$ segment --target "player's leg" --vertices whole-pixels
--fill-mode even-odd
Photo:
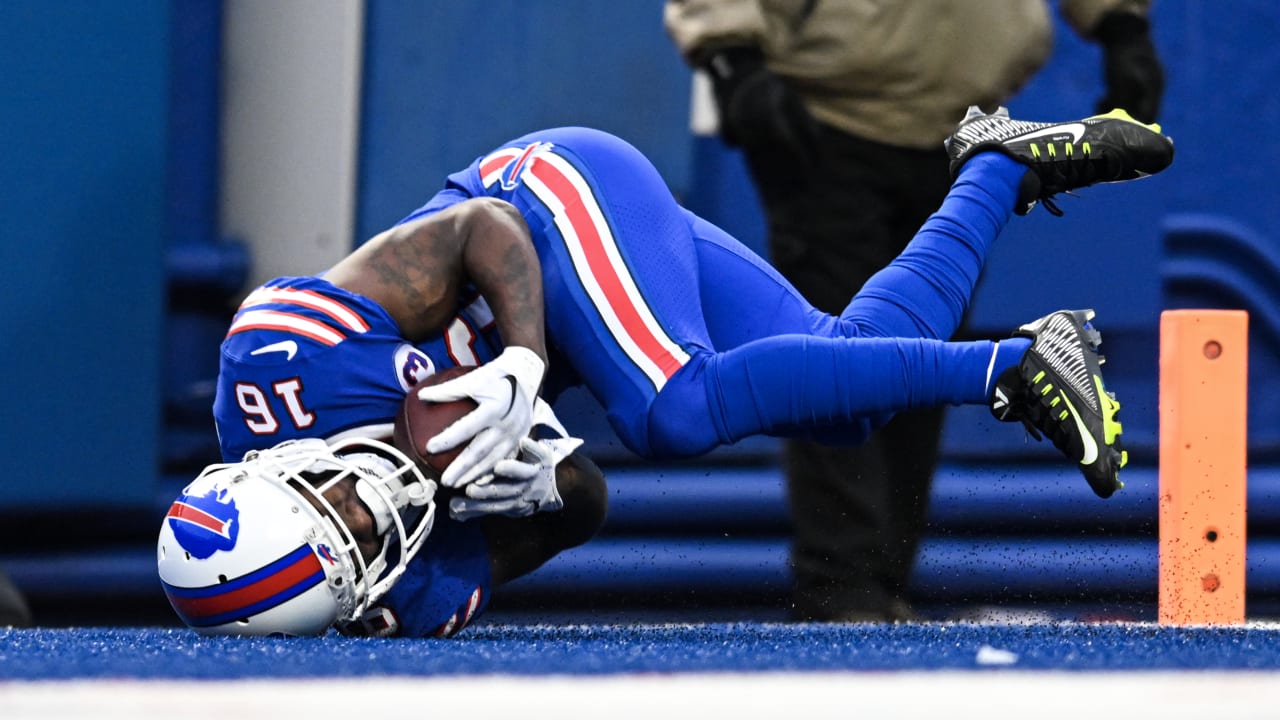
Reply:
[[[932,217],[891,271],[883,271],[844,319],[815,310],[775,271],[708,223],[692,219],[702,281],[703,314],[718,352],[673,381],[656,401],[650,427],[658,434],[654,442],[666,452],[696,453],[707,440],[703,434],[664,425],[667,418],[688,417],[697,400],[697,388],[683,388],[686,377],[699,377],[710,397],[711,412],[698,422],[715,429],[718,442],[733,442],[750,434],[801,435],[848,443],[861,441],[873,425],[902,410],[965,402],[984,402],[990,389],[990,376],[1015,363],[1030,343],[1024,339],[1001,343],[941,343],[936,338],[950,335],[964,310],[990,243],[1009,218],[1025,167],[1001,155],[992,154],[973,161],[939,212]]]
[[[1064,123],[1031,123],[973,112],[947,144],[957,182],[940,212],[930,219],[905,252],[857,295],[844,315],[856,329],[852,334],[949,336],[957,328],[988,246],[1012,209],[1025,214],[1038,199],[1054,212],[1053,195],[1098,183],[1138,179],[1161,171],[1172,162],[1173,144],[1156,126],[1137,123],[1120,112]],[[866,339],[827,362],[829,367],[806,373],[827,351],[815,340],[787,365],[786,355],[796,349],[762,339],[707,359],[704,379],[714,411],[709,417],[722,441],[731,443],[740,433],[785,431],[798,421],[807,426],[823,425],[852,407],[874,413],[886,403],[912,407],[933,405],[961,387],[936,382],[941,365],[919,364],[917,352],[947,365],[942,375],[966,368],[954,381],[972,384],[973,361],[897,340],[903,358],[896,378],[891,367],[873,365],[867,379],[876,385],[870,393],[860,387],[851,405],[823,402],[841,396],[842,358],[858,355],[871,362]],[[1021,419],[1034,430],[1049,435],[1060,450],[1077,462],[1097,494],[1107,496],[1119,487],[1117,471],[1126,461],[1119,443],[1118,403],[1106,391],[1098,371],[1097,333],[1087,324],[1091,311],[1055,313],[1020,329],[1019,337],[991,349],[983,389],[990,390],[992,377],[1008,379],[992,406],[1003,419]],[[823,396],[795,375],[837,383]],[[658,407],[666,399],[660,395],[652,418],[668,418]],[[678,444],[675,432],[654,432]],[[675,397],[674,382],[664,394]],[[1013,364],[1009,350],[1021,355]]]
[[[986,400],[995,344],[987,342],[948,345],[933,340],[815,336],[811,321],[819,317],[775,274],[755,272],[764,282],[749,282],[749,272],[726,284],[729,267],[705,267],[687,214],[679,207],[652,165],[634,147],[601,132],[564,128],[537,135],[553,145],[534,157],[512,199],[528,218],[543,267],[548,335],[606,410],[613,427],[628,447],[643,455],[692,456],[753,434],[798,434],[829,425],[849,428],[848,440],[859,440],[874,418],[909,407]],[[714,352],[700,288],[713,281],[742,297],[757,297],[771,291],[778,302],[766,312],[737,314],[739,323],[762,322],[760,330],[740,336],[746,343],[725,352]],[[1003,354],[996,370],[1017,361]]]
[[[849,383],[878,392],[883,383],[854,381],[873,365],[896,369],[900,364],[892,340],[863,348],[879,360],[865,360],[838,349],[851,341],[811,336],[810,320],[832,323],[803,302],[791,287],[756,258],[742,257],[711,272],[702,265],[689,215],[679,207],[655,169],[638,151],[617,138],[596,131],[574,128],[546,131],[530,138],[551,144],[533,157],[511,199],[528,218],[543,270],[549,339],[601,404],[620,439],[641,455],[683,456],[700,454],[724,442],[763,432],[783,434],[807,431],[816,423],[854,423],[870,412],[898,409],[901,399],[868,402],[853,392],[832,398],[832,387]],[[741,336],[740,360],[716,355],[703,312],[702,285],[713,281],[741,298],[774,297],[771,308],[737,314],[738,324],[762,323],[757,330]],[[769,382],[772,388],[791,382],[789,398],[770,391],[762,417],[744,418],[736,400],[726,407],[715,395],[724,391],[745,399],[752,372],[785,376]],[[815,373],[797,380],[793,369],[810,353]],[[681,429],[681,418],[718,417],[727,411],[734,419],[697,422]],[[657,443],[650,438],[655,424],[664,435]],[[723,364],[727,388],[717,387]],[[726,282],[731,267],[744,271]],[[673,430],[680,437],[674,440],[664,434]]]
[[[939,211],[929,219],[901,256],[865,285],[843,313],[864,334],[949,338],[958,326],[985,258],[987,245],[1007,220],[1011,211],[1025,215],[1039,201],[1055,214],[1061,214],[1052,200],[1053,195],[1096,184],[1139,179],[1160,172],[1170,164],[1174,154],[1172,141],[1160,133],[1160,126],[1140,124],[1121,111],[1064,123],[1042,123],[1011,120],[1003,109],[991,116],[973,108],[947,143],[955,183]]]
[[[1029,343],[977,341],[959,343],[917,338],[832,338],[797,335],[784,335],[754,341],[724,352],[694,354],[681,371],[673,375],[654,401],[649,416],[649,453],[673,456],[697,455],[721,444],[730,444],[752,435],[813,436],[826,429],[825,439],[851,443],[861,442],[874,424],[901,410],[952,404],[985,403],[990,399],[991,376],[1017,364]]]
[[[829,337],[917,337],[947,340],[957,329],[984,264],[990,245],[1012,216],[1027,167],[1000,153],[981,153],[963,166],[938,211],[932,214],[901,253],[867,281],[837,318],[816,309],[776,270],[710,223],[690,215],[702,281],[703,314],[716,348],[725,349],[768,336],[796,332]]]
[[[814,309],[778,272],[706,221],[693,219],[703,285],[703,312],[716,348],[734,347],[747,341],[789,331],[831,337],[912,337],[947,339],[955,332],[971,297],[991,243],[1011,217],[1027,167],[999,153],[983,153],[964,166],[938,211],[928,219],[905,249],[862,287],[838,318]],[[750,281],[753,292],[742,292],[742,286]]]
[[[1010,158],[994,153],[983,153],[965,165],[937,211],[931,215],[901,253],[866,282],[840,315],[857,329],[855,334],[886,337],[921,337],[948,340],[958,329],[986,260],[990,245],[1009,221],[1027,168]]]
[[[1017,364],[1029,341],[952,343],[916,338],[840,338],[788,335],[758,339],[724,352],[713,352],[700,306],[698,264],[689,224],[651,165],[633,148],[601,132],[574,130],[548,134],[554,148],[538,158],[523,178],[531,193],[527,212],[543,262],[550,335],[601,402],[624,443],[641,455],[692,456],[754,434],[793,434],[831,425],[857,429],[874,418],[905,409],[951,403],[988,402],[992,377]]]
[[[583,128],[562,128],[535,133],[526,139],[546,143],[529,160],[510,199],[526,217],[542,267],[548,340],[605,409],[612,426],[626,445],[641,452],[648,446],[646,417],[654,397],[695,354],[711,352],[698,298],[697,262],[686,216],[653,166],[636,148],[606,133]]]
[[[699,297],[702,315],[713,347],[721,351],[737,347],[756,340],[788,334],[841,337],[849,330],[835,317],[817,308],[777,269],[739,241],[717,226],[685,210],[697,258]]]
[[[1063,124],[1024,123],[999,116],[974,116],[962,124],[950,146],[957,182],[944,204],[899,257],[866,285],[843,314],[854,328],[851,339],[777,337],[758,340],[712,356],[681,372],[686,377],[699,373],[712,411],[703,420],[714,427],[719,441],[728,443],[754,433],[786,434],[804,428],[837,426],[880,414],[947,403],[985,402],[993,379],[1016,365],[1038,367],[1012,390],[1041,385],[1046,372],[1058,387],[1079,385],[1078,392],[1093,399],[1086,417],[1027,406],[1033,425],[1051,435],[1068,456],[1081,461],[1092,485],[1108,493],[1124,455],[1115,444],[1119,428],[1096,371],[1093,390],[1056,371],[1053,362],[1031,362],[1040,351],[1026,352],[1031,337],[1057,360],[1096,357],[1096,347],[1083,320],[1032,324],[1021,337],[992,346],[905,338],[947,337],[958,327],[989,245],[1014,209],[1027,210],[1029,198],[1046,200],[1056,193],[1097,183],[1141,178],[1164,169],[1172,160],[1172,143],[1154,126],[1145,126],[1123,117],[1108,115]],[[702,439],[664,421],[680,415],[679,394],[670,383],[654,405],[650,429],[669,450],[700,451],[693,441]],[[1114,460],[1091,466],[1097,447],[1106,447]],[[880,344],[865,334],[884,335]]]

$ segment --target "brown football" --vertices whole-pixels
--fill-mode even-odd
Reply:
[[[465,447],[465,444],[441,453],[428,453],[425,448],[428,440],[477,407],[475,401],[468,399],[437,403],[419,400],[416,393],[419,389],[453,379],[476,368],[468,366],[447,368],[428,376],[410,389],[403,402],[394,424],[394,442],[396,447],[414,459],[422,470],[432,479],[439,480],[441,474]]]

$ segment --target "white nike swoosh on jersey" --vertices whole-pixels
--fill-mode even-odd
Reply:
[[[1084,446],[1084,454],[1080,462],[1081,465],[1091,465],[1098,457],[1098,447],[1087,427],[1078,413],[1064,393],[1062,397],[1071,416],[1075,422]]]
[[[1058,135],[1064,132],[1070,132],[1073,136],[1072,143],[1079,142],[1082,137],[1086,128],[1082,123],[1071,123],[1067,124],[1057,125],[1010,138],[1010,140],[1023,141],[1042,137]]]
[[[298,348],[297,343],[292,340],[285,340],[258,348],[249,354],[255,356],[271,352],[287,352],[287,360],[291,361],[297,352]]]

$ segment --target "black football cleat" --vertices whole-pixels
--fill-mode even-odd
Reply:
[[[1098,352],[1102,335],[1088,323],[1095,316],[1092,310],[1058,311],[1020,327],[1013,335],[1032,339],[1032,344],[1017,366],[1006,369],[997,379],[990,407],[996,418],[1003,421],[1020,421],[1037,440],[1047,435],[1057,448],[1078,465],[1094,492],[1102,498],[1109,497],[1124,485],[1119,480],[1119,470],[1127,464],[1128,457],[1120,442],[1122,426],[1117,417],[1120,406],[1113,393],[1106,391],[1100,368],[1105,360]]]
[[[1079,120],[1052,123],[1012,120],[1003,106],[989,116],[973,105],[945,144],[951,160],[950,167],[953,179],[966,161],[976,153],[991,150],[1000,152],[1026,165],[1033,171],[1024,179],[1015,211],[1024,216],[1041,200],[1052,214],[1061,215],[1061,211],[1051,199],[1054,195],[1100,183],[1121,182],[1146,177],[1164,170],[1173,160],[1174,150],[1173,141],[1162,133],[1159,125],[1139,123],[1121,109]]]

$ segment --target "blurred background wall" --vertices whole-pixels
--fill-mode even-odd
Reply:
[[[540,126],[587,124],[624,136],[651,157],[680,199],[757,248],[763,246],[760,214],[736,153],[690,131],[690,73],[663,32],[658,1],[508,0],[441,2],[414,0],[4,1],[0,8],[0,377],[5,378],[0,450],[11,471],[0,485],[0,567],[40,598],[74,597],[89,575],[107,595],[157,597],[149,548],[164,508],[183,481],[217,457],[209,410],[218,341],[241,293],[268,276],[317,272],[427,199],[450,173],[501,141]],[[1065,219],[1039,212],[1015,222],[998,242],[973,308],[971,330],[999,334],[1060,306],[1096,307],[1138,468],[1155,468],[1156,326],[1160,309],[1182,306],[1244,307],[1253,313],[1250,455],[1263,470],[1280,449],[1280,420],[1270,408],[1280,331],[1275,232],[1280,215],[1268,175],[1279,159],[1280,6],[1266,0],[1157,0],[1152,20],[1169,81],[1161,121],[1179,148],[1175,166],[1157,178],[1063,200]],[[1015,118],[1052,119],[1089,114],[1100,86],[1098,53],[1059,24],[1053,60],[1010,105]],[[952,412],[946,445],[957,482],[983,482],[965,464],[1048,457],[976,408]],[[745,454],[712,457],[766,472],[761,506],[780,502],[768,443],[754,443]],[[584,400],[570,411],[606,459],[627,462]],[[1135,490],[1139,532],[1150,539],[1153,483]],[[763,556],[776,580],[779,539]],[[1269,493],[1250,508],[1266,518]],[[1071,477],[1062,493],[1081,492]]]
[[[165,161],[169,111],[169,11],[160,3],[53,3],[19,0],[0,4],[0,262],[0,372],[4,387],[0,413],[0,455],[22,470],[0,483],[0,508],[52,508],[84,503],[109,511],[151,501],[157,475],[164,292]]]

